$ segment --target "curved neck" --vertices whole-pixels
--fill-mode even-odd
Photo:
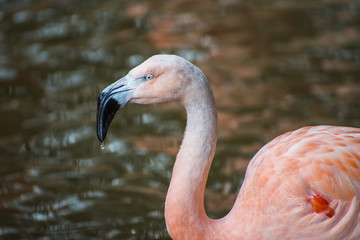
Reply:
[[[206,80],[201,85],[191,89],[191,94],[183,98],[182,102],[186,108],[187,116],[187,123],[183,141],[175,162],[171,181],[166,200],[165,211],[165,217],[168,230],[173,239],[206,239],[205,235],[211,232],[212,220],[207,217],[204,207],[204,192],[209,171],[215,150],[217,137],[217,117],[214,99],[211,89]]]

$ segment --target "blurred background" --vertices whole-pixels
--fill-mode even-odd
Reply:
[[[177,102],[150,106],[129,105],[117,114],[110,128],[104,150],[101,150],[95,131],[97,97],[101,90],[127,73],[130,69],[155,53],[175,53],[191,61],[203,70],[213,88],[219,113],[219,136],[217,149],[207,185],[205,204],[210,217],[222,217],[230,210],[241,183],[249,160],[264,144],[282,133],[307,125],[327,124],[360,127],[360,2],[353,0],[270,0],[151,0],[147,1],[113,0],[0,0],[0,239],[169,239],[164,220],[164,202],[176,153],[181,142],[186,120],[184,109]]]

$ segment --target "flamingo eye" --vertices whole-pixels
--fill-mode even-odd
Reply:
[[[145,79],[147,81],[151,80],[155,77],[151,74],[146,74]]]

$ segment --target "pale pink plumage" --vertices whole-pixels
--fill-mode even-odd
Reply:
[[[360,129],[345,127],[323,126],[307,127],[281,135],[263,147],[250,162],[242,188],[230,213],[222,219],[214,220],[207,217],[204,208],[204,192],[208,174],[215,150],[217,134],[217,119],[213,95],[209,85],[201,70],[182,58],[170,55],[155,55],[128,73],[131,77],[138,78],[150,73],[155,77],[150,81],[144,82],[135,88],[131,102],[146,104],[175,100],[179,101],[185,106],[188,120],[182,145],[177,156],[169,189],[166,200],[165,216],[169,234],[175,239],[247,239],[251,240],[262,239],[317,239],[338,240],[360,239]]]

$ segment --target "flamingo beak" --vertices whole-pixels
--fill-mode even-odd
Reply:
[[[123,107],[132,99],[135,88],[144,80],[142,78],[136,79],[128,75],[105,88],[100,94],[98,98],[97,111],[97,136],[100,142],[104,142],[109,126],[115,115],[118,110]]]

